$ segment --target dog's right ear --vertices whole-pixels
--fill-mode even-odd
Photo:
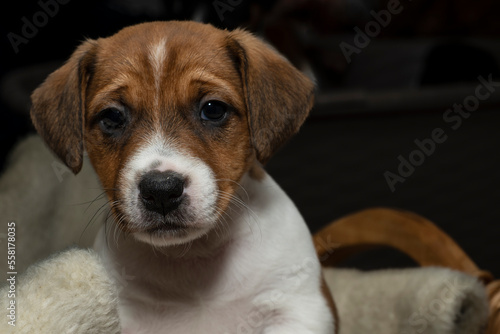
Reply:
[[[83,139],[85,100],[87,86],[95,59],[97,45],[95,41],[89,40],[82,43],[63,66],[51,74],[33,93],[31,97],[32,103],[30,114],[33,123],[37,131],[47,144],[68,167],[76,174],[81,170],[83,159]]]
[[[252,144],[255,150],[256,158],[264,165],[270,158],[291,136],[297,132],[311,110],[314,100],[314,83],[298,70],[285,58],[269,45],[246,31],[238,29],[228,34],[227,47],[234,62],[241,76],[248,114],[248,123]]]

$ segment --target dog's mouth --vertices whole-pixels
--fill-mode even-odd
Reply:
[[[157,235],[162,234],[173,232],[179,232],[186,231],[190,228],[182,224],[171,222],[164,222],[166,223],[157,224],[159,225],[149,228],[147,228],[145,232],[146,233],[153,235]]]
[[[146,226],[141,229],[137,229],[132,232],[136,239],[151,244],[158,246],[166,246],[183,244],[198,238],[207,232],[204,229],[195,225],[189,225],[168,221],[170,222],[157,222],[152,226]]]
[[[185,208],[179,208],[171,212],[167,215],[163,215],[141,208],[137,209],[138,215],[130,216],[123,209],[121,205],[115,205],[112,210],[115,222],[118,224],[119,228],[125,232],[133,234],[137,234],[145,236],[162,237],[173,237],[186,235],[197,230],[196,224],[187,224],[184,222],[192,220],[192,214]]]

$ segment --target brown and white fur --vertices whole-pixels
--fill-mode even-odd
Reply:
[[[261,167],[285,141],[297,131],[311,109],[313,101],[313,83],[263,41],[242,30],[226,31],[195,22],[154,22],[129,27],[108,38],[85,41],[74,53],[66,64],[56,71],[33,93],[31,114],[35,127],[55,153],[75,174],[81,170],[84,151],[88,156],[108,196],[113,219],[102,227],[94,246],[111,272],[126,273],[127,281],[120,283],[119,310],[123,333],[201,333],[330,334],[335,332],[331,301],[323,294],[321,271],[307,226],[293,203]]]

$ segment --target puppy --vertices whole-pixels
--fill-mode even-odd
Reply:
[[[35,128],[61,160],[76,174],[81,170],[84,151],[88,156],[108,197],[112,218],[96,237],[95,246],[110,272],[124,273],[127,279],[120,282],[119,309],[122,333],[199,333],[332,334],[335,326],[331,300],[323,293],[321,271],[308,229],[293,203],[261,167],[285,141],[299,129],[313,105],[313,84],[272,48],[245,31],[237,30],[230,32],[195,22],[154,22],[129,27],[108,38],[85,41],[74,53],[66,64],[56,71],[33,93],[31,115]]]

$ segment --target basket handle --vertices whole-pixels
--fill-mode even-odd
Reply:
[[[494,280],[490,272],[480,270],[477,266],[452,238],[430,221],[423,217],[411,212],[384,208],[370,208],[343,217],[333,222],[316,233],[313,238],[317,253],[323,266],[333,266],[353,255],[378,246],[388,246],[396,249],[409,256],[421,266],[441,266],[461,271],[476,277],[485,284],[489,295],[490,305],[490,313],[489,324],[487,334],[500,334],[500,281]]]

